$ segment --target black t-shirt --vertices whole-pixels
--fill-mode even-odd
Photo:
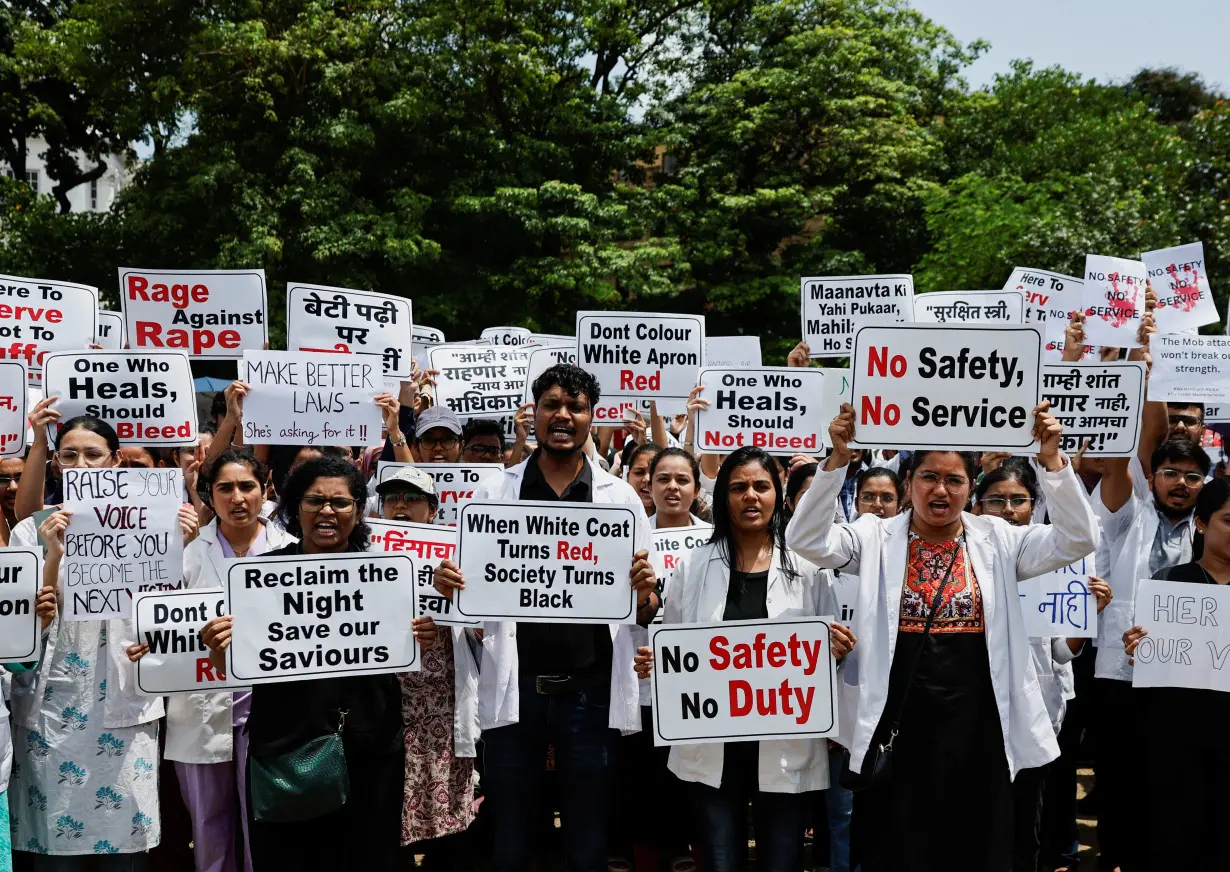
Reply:
[[[767,619],[767,596],[768,570],[751,573],[743,572],[731,569],[725,608],[723,616],[724,621]]]
[[[609,678],[612,664],[612,642],[608,624],[580,624],[520,623],[517,629],[519,671],[532,675],[565,675]],[[589,464],[583,460],[579,472],[561,494],[557,494],[545,478],[538,464],[541,449],[537,449],[527,463],[519,494],[520,500],[582,502],[592,502],[593,478]]]

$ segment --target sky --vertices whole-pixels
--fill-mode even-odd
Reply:
[[[1225,44],[1230,31],[1230,0],[1006,0],[910,0],[911,5],[945,28],[964,43],[981,38],[991,43],[991,49],[964,73],[972,88],[991,83],[995,74],[1007,71],[1013,58],[1032,58],[1038,66],[1059,65],[1069,70],[1102,80],[1124,81],[1142,67],[1176,67],[1185,72],[1196,72],[1209,84],[1230,92],[1230,53]]]

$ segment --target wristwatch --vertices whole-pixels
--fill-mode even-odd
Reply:
[[[394,447],[401,447],[407,445],[407,438],[403,435],[401,439],[396,441],[391,441],[390,444]]]

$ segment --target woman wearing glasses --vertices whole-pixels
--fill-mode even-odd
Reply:
[[[248,719],[249,759],[273,759],[338,730],[339,710],[346,710],[342,735],[350,784],[349,798],[340,809],[312,819],[282,823],[254,820],[249,812],[249,839],[254,869],[298,870],[348,868],[382,870],[397,868],[401,831],[404,752],[400,690],[395,674],[381,674],[254,685]],[[325,456],[305,462],[288,477],[277,513],[282,526],[300,542],[266,553],[265,558],[366,551],[371,535],[361,513],[367,498],[367,487],[355,465],[341,458]],[[225,669],[225,651],[231,640],[232,616],[209,620],[201,633],[216,667]],[[423,648],[434,642],[436,628],[429,617],[415,619],[414,632]]]
[[[1012,866],[1012,779],[1020,769],[1044,765],[1059,753],[1039,688],[1020,611],[1017,581],[1060,568],[1093,552],[1098,540],[1098,524],[1067,458],[1058,450],[1061,427],[1043,402],[1035,411],[1035,430],[1053,525],[1011,526],[966,513],[976,472],[973,455],[949,451],[917,451],[910,460],[908,510],[887,520],[866,514],[845,525],[833,521],[855,432],[854,409],[847,403],[829,428],[833,449],[801,503],[787,533],[788,546],[817,565],[859,575],[855,626],[860,641],[843,669],[840,740],[850,751],[850,783],[865,788],[854,797],[854,860],[865,870],[1003,870]],[[891,769],[876,765],[891,758]]]

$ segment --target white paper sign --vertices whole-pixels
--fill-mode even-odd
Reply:
[[[278,443],[320,445],[369,445],[379,440],[382,430],[382,414],[372,400],[384,390],[379,363],[369,358],[302,352],[247,351],[239,364],[239,379],[252,386],[245,399],[243,424],[245,444]]]
[[[1037,325],[1007,327],[950,325],[941,327],[905,326],[862,327],[856,336],[851,390],[856,422],[854,447],[865,448],[1026,451],[1033,449],[1033,411],[1040,397],[1042,339]]]
[[[244,686],[217,670],[210,660],[208,647],[200,641],[200,631],[210,619],[229,614],[225,592],[221,589],[193,589],[142,593],[134,597],[133,610],[137,640],[149,645],[149,650],[136,664],[137,686],[142,693],[156,696],[170,693],[221,690]]]
[[[1135,347],[1145,307],[1146,277],[1143,262],[1107,256],[1089,254],[1086,258],[1081,306],[1086,316],[1084,326],[1086,343],[1122,347]]]
[[[710,540],[713,528],[711,524],[698,524],[684,527],[656,528],[651,532],[653,547],[650,552],[651,561],[658,579],[657,591],[663,600],[670,595],[670,591],[681,557]],[[654,619],[654,623],[661,623],[665,610],[660,608]]]
[[[1150,401],[1189,401],[1208,404],[1223,405],[1230,404],[1230,337],[1183,334],[1161,334],[1152,336],[1150,343],[1153,365],[1149,376],[1148,397]]]
[[[379,518],[367,518],[366,522],[372,531],[371,550],[389,553],[406,553],[412,555],[416,568],[416,587],[418,591],[417,614],[431,616],[439,625],[481,626],[481,622],[459,619],[453,610],[451,601],[437,592],[434,586],[434,571],[443,559],[455,560],[457,531],[453,528],[439,525],[386,520]]]
[[[1230,590],[1224,585],[1141,579],[1137,588],[1135,622],[1149,633],[1142,638],[1134,654],[1133,687],[1179,687],[1230,692],[1230,669],[1226,668],[1230,657]]]
[[[636,519],[633,508],[622,505],[584,504],[526,501],[507,503],[472,501],[462,509],[458,531],[459,564],[467,584],[454,595],[457,614],[472,619],[559,623],[636,623],[635,592],[631,589],[630,574],[634,554]]]
[[[1108,364],[1088,363],[1044,364],[1042,398],[1050,401],[1050,411],[1063,426],[1060,449],[1073,456],[1086,442],[1090,442],[1088,456],[1131,458],[1137,454],[1145,392],[1145,364],[1141,361],[1126,361]]]
[[[801,278],[801,315],[803,340],[809,345],[811,358],[847,356],[853,348],[853,337],[859,327],[867,324],[908,323],[913,319],[913,279],[909,274]]]
[[[159,270],[124,268],[119,269],[120,297],[129,342],[133,350],[167,348],[187,351],[194,358],[239,359],[246,350],[261,350],[268,341],[267,297],[264,270]]]
[[[252,684],[321,678],[419,671],[419,649],[413,635],[413,619],[417,617],[416,564],[407,554],[369,553],[357,554],[317,554],[278,558],[265,557],[230,561],[226,583],[227,596],[234,616],[232,642],[227,651],[228,675],[234,680]]]
[[[741,369],[762,367],[760,339],[758,336],[707,336],[705,342],[705,367],[710,368]]]
[[[1024,293],[1008,289],[1008,291],[955,291],[918,294],[914,299],[914,319],[915,323],[970,324],[1019,324],[1024,322]]]
[[[97,344],[107,350],[123,350],[127,341],[123,314],[99,309],[98,314],[98,327]]]
[[[19,662],[33,659],[37,653],[42,621],[36,613],[36,599],[42,584],[42,548],[0,548],[0,662]]]
[[[1048,340],[1062,340],[1072,311],[1079,309],[1083,285],[1081,279],[1059,273],[1029,268],[1015,267],[1003,289],[1021,291],[1025,297],[1025,323],[1043,324],[1043,337]]]
[[[1097,597],[1088,589],[1088,578],[1096,573],[1093,556],[1091,555],[1070,565],[1041,576],[1021,581],[1018,588],[1026,634],[1031,638],[1097,638]]]
[[[655,658],[652,679],[655,746],[666,745],[829,737],[837,732],[836,666],[830,650],[830,618],[813,618],[723,622],[683,625],[656,625],[650,628],[650,643]]]
[[[704,316],[646,313],[577,311],[578,365],[598,379],[602,397],[614,400],[658,400],[661,408],[663,400],[685,401],[696,382],[705,354],[705,321]]]
[[[345,354],[360,354],[381,360],[384,378],[408,379],[411,375],[413,353],[407,339],[412,334],[412,316],[411,301],[403,297],[357,290],[290,282],[287,288],[287,338],[288,350]]]
[[[484,329],[480,335],[480,340],[485,340],[492,345],[504,347],[518,347],[527,343],[531,336],[531,332],[527,328],[517,327],[493,327]]]
[[[59,397],[56,407],[65,420],[84,413],[106,421],[115,429],[121,443],[151,446],[191,446],[197,442],[197,408],[190,362],[186,353],[179,351],[94,351],[56,352],[47,357],[44,364],[45,391]]]
[[[521,401],[527,372],[526,353],[518,349],[475,345],[448,345],[431,348],[428,353],[429,368],[438,371],[436,378],[436,402],[451,409],[460,419],[481,418],[496,418],[515,413]]]
[[[498,463],[456,463],[408,463],[380,461],[377,468],[377,484],[384,482],[400,467],[414,466],[432,477],[439,503],[434,524],[441,526],[456,526],[461,508],[469,502],[480,485],[490,477],[503,472],[504,466]]]
[[[23,456],[26,445],[28,398],[32,389],[27,387],[28,374],[26,366],[23,361],[0,360],[0,457]]]
[[[1210,286],[1202,242],[1188,244],[1144,253],[1142,257],[1150,281],[1158,299],[1154,313],[1155,323],[1160,333],[1167,334],[1192,330],[1208,324],[1217,323],[1220,319]]]
[[[126,468],[86,469],[68,468],[63,473],[64,509],[72,511],[72,519],[65,533],[62,591],[64,618],[68,620],[93,620],[131,617],[132,597],[139,592],[183,588],[183,538],[177,514],[183,502],[183,474],[179,468],[165,469]]]
[[[427,353],[431,346],[445,343],[445,337],[442,331],[423,325],[415,324],[412,328],[412,355],[420,368],[425,370],[429,367]]]
[[[50,280],[0,275],[0,360],[19,361],[26,363],[30,385],[41,385],[43,358],[52,351],[85,349],[96,342],[98,331],[98,290],[92,286]]]
[[[1048,364],[1065,362],[1063,358],[1065,347],[1064,339],[1055,340],[1048,340],[1045,345],[1043,357],[1044,362]],[[1083,346],[1079,362],[1100,362],[1100,346]]]
[[[824,392],[821,413],[825,428],[823,432],[827,435],[827,428],[829,424],[840,412],[842,403],[852,403],[851,384],[851,370],[847,368],[824,368],[826,375],[823,382]]]
[[[536,333],[531,333],[525,345],[571,345],[575,350],[576,344],[576,337],[562,334]]]
[[[750,445],[762,448],[772,454],[788,456],[799,453],[817,454],[823,446],[823,435],[829,423],[823,420],[823,404],[825,371],[817,368],[763,367],[743,370],[703,369],[699,377],[710,406],[697,413],[696,431],[699,450],[706,453],[729,453],[737,448]]]

